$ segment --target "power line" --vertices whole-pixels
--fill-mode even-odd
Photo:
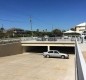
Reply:
[[[22,21],[18,21],[14,20],[16,21],[12,20],[0,19],[0,21],[5,21],[10,22],[21,23],[25,23]]]

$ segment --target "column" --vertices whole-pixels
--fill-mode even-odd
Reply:
[[[26,48],[27,47],[23,46],[23,53],[26,52]]]
[[[48,52],[50,50],[50,46],[47,46]]]

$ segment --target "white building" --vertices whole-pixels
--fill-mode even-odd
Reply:
[[[76,32],[80,33],[82,37],[83,36],[86,37],[86,22],[76,25],[75,30],[76,28]]]
[[[76,32],[80,33],[84,33],[82,32],[86,31],[86,22],[82,23],[81,23],[75,26]]]
[[[75,31],[69,30],[65,32],[64,31],[64,36],[73,37],[79,37],[80,35],[81,34]]]

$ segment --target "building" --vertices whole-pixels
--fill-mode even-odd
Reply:
[[[77,32],[82,34],[86,29],[86,22],[82,23],[81,23],[75,26],[76,33]]]
[[[77,24],[75,28],[76,32],[80,33],[81,37],[83,36],[86,40],[86,22],[85,22],[83,23],[82,23],[78,25]]]
[[[72,30],[69,30],[63,33],[65,35],[63,36],[74,37],[79,37],[80,35],[81,34],[77,32]]]
[[[69,37],[75,37],[73,36],[78,37],[84,35],[82,36],[86,36],[86,22],[82,23],[81,23],[75,26],[75,28],[72,28],[75,30],[69,30],[65,32],[64,31],[64,35],[68,36]]]

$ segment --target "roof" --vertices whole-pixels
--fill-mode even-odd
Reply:
[[[69,30],[63,33],[76,33],[80,34],[80,32]]]
[[[84,23],[81,23],[75,26],[78,26],[76,27],[81,26],[86,26],[86,22],[82,22]]]
[[[75,31],[69,30],[65,32],[63,33],[75,33]]]

